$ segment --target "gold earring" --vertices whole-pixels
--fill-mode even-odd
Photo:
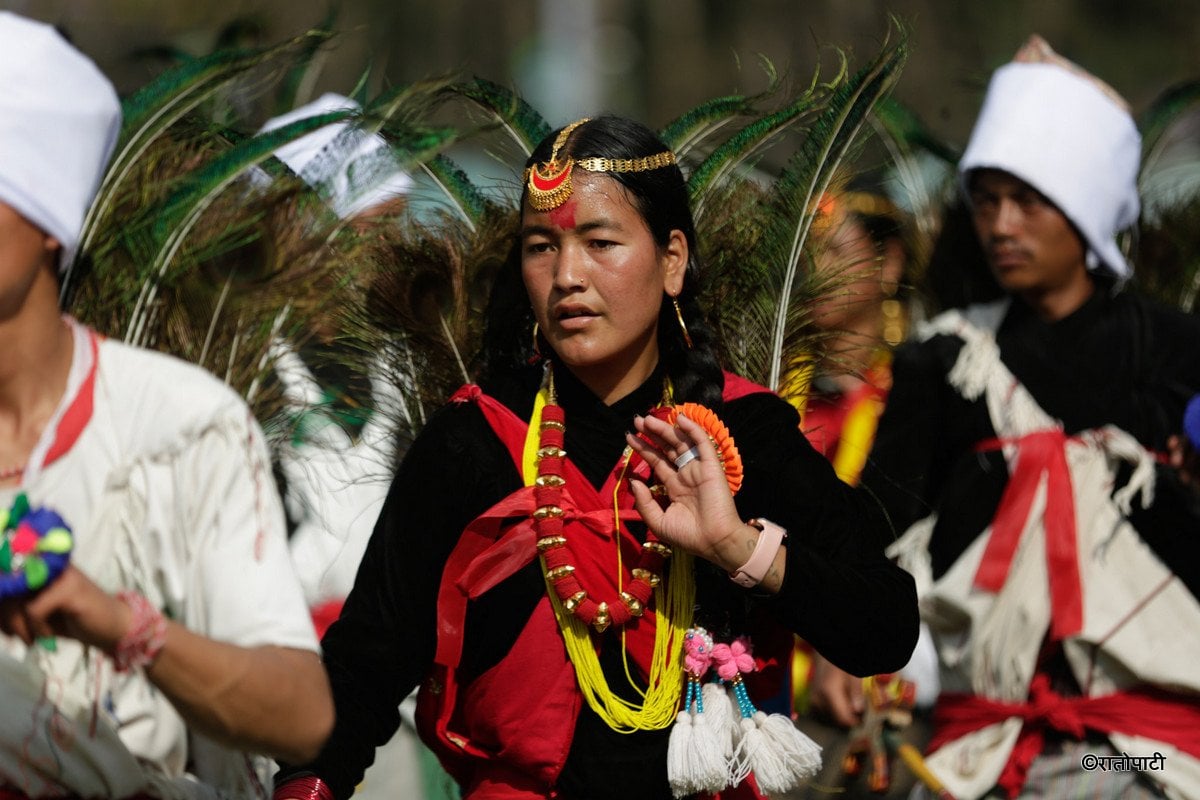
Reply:
[[[675,313],[685,342],[688,349],[693,349],[693,342],[691,338],[687,327],[682,315],[680,306],[676,297],[671,298],[673,304]]]
[[[882,338],[889,347],[894,347],[900,344],[905,338],[905,324],[902,302],[894,297],[895,289],[881,302],[881,311],[883,318]]]
[[[532,355],[530,359],[531,364],[541,359],[542,355],[540,351],[539,340],[539,324],[536,319],[532,331]]]

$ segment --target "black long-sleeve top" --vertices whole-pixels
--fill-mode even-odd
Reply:
[[[462,530],[479,514],[523,485],[510,455],[473,403],[446,406],[433,416],[402,462],[340,618],[328,631],[322,643],[338,712],[334,733],[315,763],[283,770],[278,780],[305,773],[321,776],[339,798],[348,797],[379,746],[393,734],[398,724],[397,706],[428,672],[435,648],[436,597],[442,569]],[[914,648],[918,621],[912,578],[885,559],[868,531],[886,525],[874,503],[865,503],[840,481],[799,432],[795,410],[776,396],[762,393],[730,401],[720,412],[744,460],[745,480],[736,502],[742,518],[766,517],[788,529],[786,576],[779,594],[765,598],[736,586],[716,567],[697,559],[697,622],[716,632],[736,630],[747,614],[762,606],[783,626],[799,634],[845,670],[864,675],[899,669]],[[615,734],[584,704],[558,788],[563,797],[579,800],[592,797],[670,798],[665,762],[668,731]],[[559,399],[566,415],[566,451],[590,482],[599,487],[621,456],[635,414],[643,414],[660,402],[663,380],[658,373],[613,406],[606,406],[562,368],[555,373]],[[503,659],[546,589],[537,560],[480,598],[468,610],[461,680],[468,680]],[[528,420],[541,371],[531,370],[504,383],[483,387],[520,417]],[[602,647],[601,662],[607,674],[621,674],[618,633],[611,629]]]
[[[1181,432],[1184,406],[1200,388],[1200,317],[1169,310],[1129,291],[1114,295],[1100,287],[1078,310],[1056,322],[1044,322],[1022,301],[1014,298],[995,335],[1002,360],[1048,414],[1060,420],[1068,435],[1113,424],[1131,434],[1147,448],[1162,452],[1169,436]],[[996,436],[984,399],[966,401],[945,379],[963,347],[961,338],[940,335],[900,347],[893,362],[894,381],[862,482],[863,491],[880,500],[898,533],[935,510],[939,515],[929,544],[933,575],[939,578],[989,525],[1008,480],[1008,469],[1000,451],[975,452],[975,444]],[[1129,521],[1157,555],[1200,597],[1200,522],[1195,491],[1181,484],[1174,470],[1164,466],[1158,469],[1154,504],[1149,508],[1135,507]],[[1118,476],[1117,489],[1128,476]]]

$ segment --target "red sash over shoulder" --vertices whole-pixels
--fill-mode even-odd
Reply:
[[[466,800],[530,800],[555,797],[554,786],[569,753],[576,720],[583,700],[548,598],[543,596],[504,660],[465,685],[458,682],[468,604],[537,559],[536,538],[531,516],[536,506],[532,487],[522,487],[469,523],[447,561],[438,591],[437,644],[433,668],[419,692],[417,723],[422,736],[460,785]],[[598,492],[569,460],[564,460],[564,527],[572,541],[576,570],[584,583],[610,595],[617,592],[612,550],[613,507],[611,499],[621,468],[617,465]],[[475,402],[520,471],[529,423],[476,386],[468,385],[456,392],[451,402]],[[652,655],[656,614],[652,610],[625,626],[626,651],[645,675]],[[727,401],[767,390],[740,377],[726,373],[724,397]],[[635,566],[642,545],[623,528],[621,541],[623,564]],[[622,491],[616,512],[623,522],[639,519],[628,491]]]

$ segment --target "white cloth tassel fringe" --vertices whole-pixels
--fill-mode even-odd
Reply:
[[[816,774],[821,766],[820,747],[798,729],[788,717],[778,714],[770,715],[758,710],[752,718],[743,718],[740,723],[740,737],[737,749],[729,765],[729,778],[731,785],[739,784],[752,772],[759,789],[767,796],[783,795]]]
[[[746,779],[752,770],[751,759],[751,749],[756,749],[762,746],[762,736],[757,730],[753,720],[744,717],[738,722],[735,749],[728,761],[728,783],[732,786],[736,786]]]
[[[768,715],[761,711],[755,713],[755,722],[767,743],[763,749],[770,754],[768,771],[777,761],[782,763],[782,770],[776,775],[765,773],[757,766],[752,766],[759,786],[768,795],[787,792],[817,774],[821,766],[821,748],[813,740],[798,729],[790,718],[781,714]]]
[[[727,760],[733,755],[738,735],[735,706],[725,686],[714,682],[710,682],[704,685],[702,692],[702,700],[708,725],[714,732],[722,758]]]
[[[725,788],[727,780],[725,760],[720,751],[718,741],[706,718],[706,714],[690,714],[687,710],[679,712],[669,738],[668,761],[668,775],[674,796],[679,799],[699,792],[717,792]]]

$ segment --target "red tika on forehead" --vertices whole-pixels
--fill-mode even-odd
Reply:
[[[576,226],[576,199],[570,198],[561,205],[549,212],[549,217],[552,224],[561,229],[574,229]]]

